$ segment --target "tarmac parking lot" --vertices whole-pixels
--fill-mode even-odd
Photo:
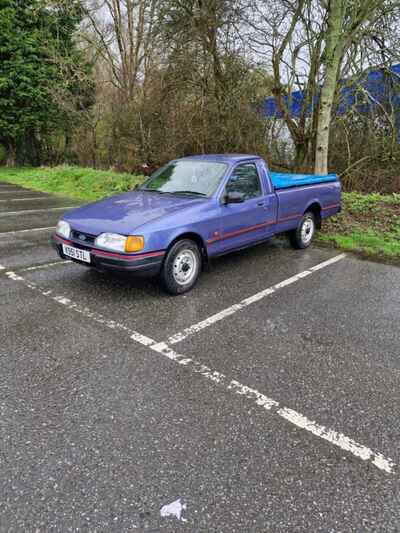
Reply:
[[[305,251],[293,251],[283,238],[215,260],[211,270],[203,274],[193,292],[174,298],[163,293],[156,281],[106,275],[58,258],[48,240],[61,214],[78,203],[0,182],[0,418],[1,440],[0,471],[0,531],[193,532],[400,532],[400,269],[314,246]]]

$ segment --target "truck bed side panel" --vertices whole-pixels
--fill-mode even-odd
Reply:
[[[329,183],[278,190],[276,192],[278,200],[278,208],[277,233],[296,228],[299,221],[305,212],[314,204],[319,206],[322,219],[340,212],[341,190],[341,186],[339,181]]]

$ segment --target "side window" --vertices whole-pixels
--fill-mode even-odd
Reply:
[[[256,167],[254,163],[247,163],[236,166],[226,186],[226,193],[238,192],[244,194],[246,199],[249,199],[258,197],[262,194],[260,182]]]

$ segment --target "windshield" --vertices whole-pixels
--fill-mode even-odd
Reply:
[[[183,194],[209,197],[214,193],[218,186],[222,177],[226,171],[227,165],[222,163],[210,162],[191,160],[179,160],[168,164],[157,171],[142,185],[141,190],[153,191],[161,193],[168,193]]]

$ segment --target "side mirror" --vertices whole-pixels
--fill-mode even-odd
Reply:
[[[240,192],[230,192],[226,194],[224,198],[224,203],[226,204],[239,203],[243,203],[245,200],[245,194]]]

